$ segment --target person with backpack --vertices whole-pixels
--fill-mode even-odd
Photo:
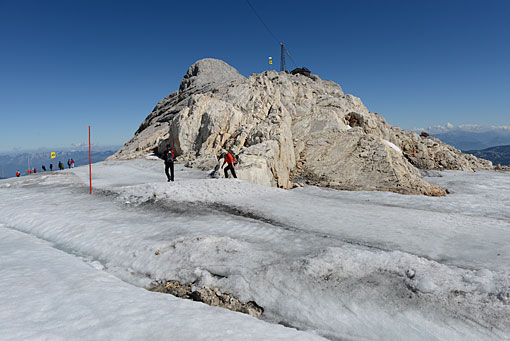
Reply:
[[[41,168],[44,170],[42,171],[46,171],[46,169],[45,165],[41,165],[43,166]]]
[[[163,156],[163,157],[165,164],[165,173],[167,177],[167,181],[170,182],[170,181],[174,181],[174,161],[175,155],[173,151],[169,145],[168,147]],[[169,168],[170,170],[170,175],[169,172]]]
[[[34,166],[33,173],[36,174],[37,172],[37,171],[35,167]]]
[[[71,168],[74,168],[75,164],[75,162],[72,158],[71,160]]]
[[[224,171],[225,178],[228,178],[228,171],[229,169],[231,173],[234,178],[237,178],[234,167],[234,162],[235,162],[234,158],[231,153],[226,151],[227,150],[222,150],[223,158],[224,156],[224,161],[221,167],[222,168],[224,167],[226,163],[228,164]]]
[[[20,177],[20,172],[18,169],[16,172],[16,177]]]
[[[68,159],[67,163],[69,170],[71,167],[71,163],[70,159]]]
[[[54,164],[50,163],[50,171],[53,171],[53,165]]]

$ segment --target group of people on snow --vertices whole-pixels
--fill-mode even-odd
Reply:
[[[219,156],[217,164],[214,169],[209,175],[212,177],[214,177],[216,173],[220,168],[224,169],[224,174],[225,178],[229,178],[228,174],[229,170],[231,174],[234,178],[238,178],[237,177],[235,170],[236,159],[234,157],[232,153],[224,149],[222,149]],[[175,154],[172,148],[169,145],[163,154],[163,158],[165,165],[165,173],[167,177],[167,182],[174,181],[174,166]],[[225,164],[228,166],[224,168]]]
[[[69,168],[74,168],[75,162],[73,159],[69,159],[67,162]],[[35,168],[31,169],[30,168],[27,170],[27,174],[29,175],[33,173],[36,174],[37,172],[37,168],[33,167]],[[58,166],[59,170],[63,170],[65,169],[64,164],[60,161],[59,160]],[[20,171],[18,169],[16,172],[16,177],[20,177],[21,175]],[[53,164],[50,163],[49,167],[51,172],[52,170],[53,172]],[[45,165],[42,165],[41,167],[43,171],[46,171],[46,169]]]

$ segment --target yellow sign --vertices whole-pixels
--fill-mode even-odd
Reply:
[[[51,157],[53,160],[56,156],[55,152],[51,152]]]
[[[269,64],[272,64],[272,57],[269,57]]]

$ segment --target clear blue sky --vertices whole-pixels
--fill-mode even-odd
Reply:
[[[279,44],[259,21],[245,1],[76,1],[2,0],[0,4],[0,151],[46,147],[64,147],[87,141],[87,126],[91,124],[94,143],[102,145],[121,144],[127,141],[159,100],[177,89],[189,65],[202,57],[222,58],[246,76],[268,69],[268,57],[273,56],[273,68],[279,68]],[[277,38],[285,43],[298,66],[306,66],[321,77],[339,83],[345,92],[360,97],[370,110],[382,114],[389,123],[407,129],[451,122],[455,124],[510,125],[510,119],[510,0],[467,0],[305,1],[249,0]],[[288,68],[294,68],[293,63],[288,59]]]

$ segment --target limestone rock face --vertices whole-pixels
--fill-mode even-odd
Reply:
[[[326,186],[338,189],[359,190],[380,190],[408,194],[425,194],[433,196],[441,196],[445,194],[443,190],[422,180],[420,172],[413,166],[387,141],[375,135],[365,134],[359,129],[353,129],[334,139],[334,144],[328,143],[333,136],[329,135],[317,137],[310,141],[304,153],[302,174],[307,178],[308,182],[320,186]]]
[[[255,183],[286,188],[305,183],[351,190],[381,190],[412,194],[445,195],[443,190],[424,181],[417,168],[428,169],[452,169],[473,171],[477,168],[492,169],[492,163],[463,153],[431,137],[424,137],[389,125],[382,116],[368,111],[359,98],[344,94],[339,84],[312,76],[294,75],[283,72],[268,71],[245,78],[223,61],[205,58],[192,65],[182,80],[180,89],[160,101],[135,134],[113,157],[119,159],[137,158],[155,150],[161,153],[170,144],[178,156],[177,160],[202,169],[212,169],[217,163],[218,152],[222,149],[230,150],[239,156],[240,162],[236,169],[239,178]]]
[[[227,84],[235,80],[244,80],[245,78],[237,70],[226,63],[220,60],[210,58],[206,58],[198,61],[190,67],[181,82],[179,90],[182,91],[193,89],[210,90],[223,84]]]

